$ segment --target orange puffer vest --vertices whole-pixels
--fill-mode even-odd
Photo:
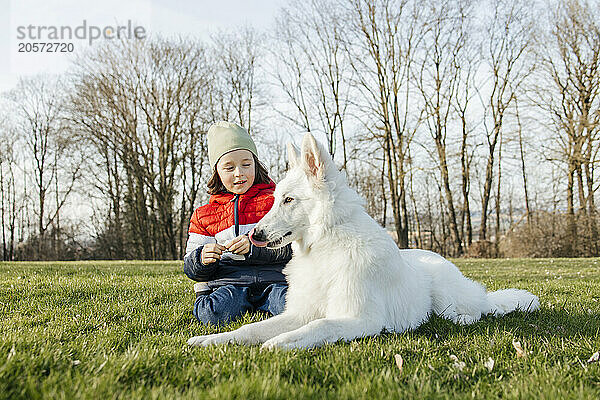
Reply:
[[[208,204],[197,208],[192,216],[189,228],[189,237],[186,253],[187,255],[196,248],[207,243],[215,241],[222,244],[240,235],[248,233],[252,228],[271,208],[274,202],[273,193],[276,185],[272,182],[268,184],[255,184],[245,193],[241,195],[235,195],[231,193],[220,193],[211,196]]]
[[[202,247],[207,244],[216,242],[224,245],[230,240],[240,235],[247,234],[271,208],[274,202],[273,193],[276,185],[272,182],[268,184],[255,184],[243,195],[234,195],[230,193],[222,193],[211,196],[209,203],[196,209],[191,220],[184,264],[184,272],[190,279],[207,284],[210,289],[226,285],[247,286],[258,293],[271,283],[285,284],[283,269],[292,256],[291,245],[274,250],[251,245],[249,253],[241,255],[223,251],[219,260],[207,265],[202,264],[200,257]]]

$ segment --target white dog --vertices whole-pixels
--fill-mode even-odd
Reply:
[[[456,266],[438,254],[423,250],[400,250],[385,230],[364,211],[362,199],[347,184],[344,174],[340,173],[324,148],[309,133],[303,139],[300,156],[292,145],[288,146],[290,170],[285,178],[276,186],[274,206],[257,225],[251,238],[257,244],[277,249],[293,241],[293,257],[284,270],[289,285],[284,313],[271,318],[244,326],[234,331],[190,338],[188,344],[204,346],[223,343],[263,344],[261,348],[309,348],[333,342],[380,334],[383,330],[401,332],[419,327],[432,312],[460,324],[474,323],[486,314],[500,315],[516,310],[534,310],[539,308],[538,297],[524,290],[508,289],[487,293],[482,285],[463,276]]]

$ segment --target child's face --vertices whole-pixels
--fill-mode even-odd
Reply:
[[[223,184],[227,190],[235,194],[243,194],[253,185],[255,177],[255,165],[253,156],[250,151],[241,149],[232,151],[223,155],[217,163],[217,172]]]

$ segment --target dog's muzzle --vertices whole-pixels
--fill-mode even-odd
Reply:
[[[274,240],[267,243],[267,247],[271,248],[276,247],[277,247],[283,242],[284,238],[288,237],[288,236],[292,235],[292,233],[291,231],[284,234],[284,235],[279,238]]]
[[[252,243],[258,247],[270,247],[270,248],[279,246],[283,242],[284,238],[289,237],[293,233],[290,231],[286,233],[282,236],[274,240],[268,241],[267,235],[265,231],[261,229],[253,229],[249,233],[249,238]]]

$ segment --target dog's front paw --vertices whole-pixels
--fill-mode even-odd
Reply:
[[[274,338],[270,339],[263,343],[260,349],[261,350],[273,350],[279,348],[285,349],[283,343],[274,340]]]
[[[301,340],[290,335],[284,334],[275,337],[268,340],[261,345],[261,350],[272,350],[277,349],[288,350],[292,350],[298,348],[305,348],[310,346],[305,343]]]
[[[192,337],[187,341],[188,345],[193,346],[202,346],[207,347],[205,346],[220,344],[225,343],[229,343],[233,340],[228,333],[222,333],[220,334],[215,334],[207,335]]]
[[[203,335],[201,336],[196,336],[189,339],[188,338],[187,344],[191,346],[201,346],[203,342],[212,336],[215,336],[213,335]]]

